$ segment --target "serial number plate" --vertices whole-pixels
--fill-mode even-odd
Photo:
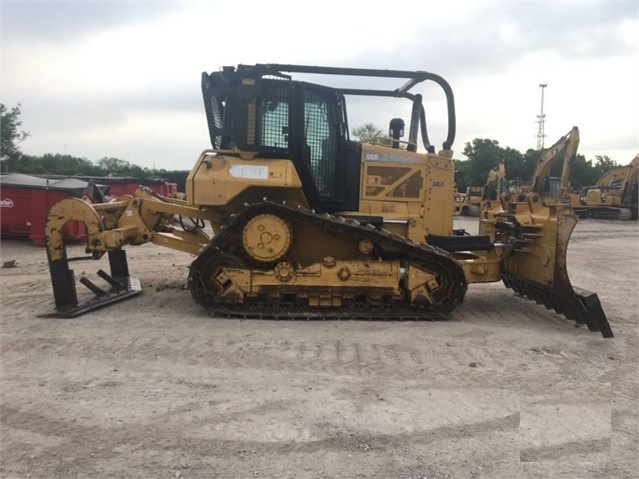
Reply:
[[[229,172],[231,176],[236,178],[253,179],[267,179],[269,172],[268,166],[264,165],[241,165],[235,164],[230,166]]]

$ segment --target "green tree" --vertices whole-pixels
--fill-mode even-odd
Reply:
[[[351,131],[352,135],[362,143],[371,143],[375,142],[382,145],[389,146],[391,143],[391,138],[381,130],[371,123],[367,123]]]
[[[470,176],[469,172],[471,163],[470,161],[455,160],[454,167],[454,178],[455,184],[459,192],[465,192],[467,187],[471,185],[469,178]]]
[[[20,103],[9,110],[4,104],[0,103],[0,159],[2,163],[3,170],[8,169],[12,171],[20,159],[21,153],[18,144],[30,137],[29,133],[20,129],[22,122],[20,119],[21,112]]]
[[[606,155],[595,155],[595,162],[594,169],[597,174],[597,176],[592,184],[593,186],[599,178],[605,173],[620,166],[613,160]]]
[[[84,175],[88,176],[100,174],[97,168],[89,159],[81,157],[74,157],[70,155],[52,154],[49,153],[42,156],[33,156],[23,155],[17,168],[20,173],[31,174],[45,174],[68,175]]]
[[[466,143],[463,153],[468,159],[469,164],[466,170],[466,179],[469,186],[481,186],[485,184],[490,170],[498,167],[500,163],[504,163],[506,169],[506,173],[509,178],[517,177],[525,174],[524,161],[524,156],[518,151],[509,147],[503,148],[499,146],[499,142],[495,140],[477,138],[470,143]]]
[[[372,123],[367,123],[352,130],[352,135],[361,142],[371,142],[377,138],[383,137],[383,132],[379,129]]]
[[[577,154],[571,163],[570,184],[572,190],[578,190],[585,186],[590,186],[595,184],[600,175],[594,167],[591,160],[587,160],[582,154]]]
[[[101,174],[108,175],[144,177],[150,176],[150,171],[148,168],[144,168],[121,159],[112,157],[104,157],[97,161],[97,166]]]
[[[488,172],[499,165],[499,161],[500,151],[499,142],[494,140],[476,138],[470,143],[466,142],[463,152],[468,159],[467,176],[467,180],[470,186],[479,186],[485,184]]]
[[[523,178],[530,177],[534,168],[534,162],[531,169],[529,160],[528,163],[524,154],[510,147],[502,148],[502,159],[507,173],[508,171],[512,172],[508,175],[512,178]]]
[[[522,163],[519,165],[518,170],[511,175],[506,168],[507,178],[519,178],[525,181],[531,180],[533,175],[536,168],[539,160],[543,154],[543,150],[529,149],[522,155]]]

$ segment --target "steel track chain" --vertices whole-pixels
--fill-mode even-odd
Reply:
[[[189,287],[196,302],[206,308],[211,314],[232,317],[263,319],[367,319],[404,320],[439,319],[444,317],[462,302],[467,288],[466,280],[461,265],[441,249],[411,240],[399,235],[345,218],[324,213],[320,214],[270,201],[264,201],[260,203],[246,205],[244,210],[232,216],[229,222],[191,264],[189,276]],[[251,298],[239,305],[215,302],[215,293],[207,290],[206,267],[215,258],[228,253],[235,254],[241,253],[238,241],[244,226],[251,218],[260,214],[272,214],[283,218],[294,224],[304,222],[332,233],[346,236],[355,240],[369,240],[388,256],[398,257],[437,274],[441,286],[432,294],[436,303],[420,307],[395,303],[371,304],[364,301],[338,308],[316,307],[303,306],[297,303],[273,301],[265,295]]]

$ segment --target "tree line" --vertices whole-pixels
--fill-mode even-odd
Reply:
[[[143,178],[160,178],[177,184],[179,191],[183,191],[188,171],[180,170],[151,169],[139,166],[118,158],[106,157],[94,162],[82,157],[57,154],[47,154],[36,156],[22,154],[18,145],[30,137],[28,132],[21,130],[20,104],[10,109],[0,102],[0,124],[1,128],[0,165],[2,173],[15,172],[36,175],[50,174],[54,175],[117,176],[129,176]],[[543,150],[528,149],[524,154],[510,147],[502,147],[497,140],[477,138],[466,143],[463,152],[467,160],[455,162],[455,180],[459,190],[464,192],[467,186],[484,186],[489,170],[497,168],[503,161],[508,179],[530,180],[537,162]],[[570,182],[573,189],[594,185],[601,175],[619,165],[605,155],[597,155],[594,162],[586,159],[583,155],[577,153],[571,164]],[[389,144],[389,137],[370,122],[352,130],[352,136],[364,142],[375,139],[382,144]],[[556,165],[557,171],[551,171],[551,175],[559,176],[561,165]]]
[[[502,162],[505,167],[507,180],[520,179],[525,181],[531,179],[538,161],[542,157],[543,150],[529,149],[524,153],[508,147],[501,147],[498,141],[487,139],[475,139],[466,143],[463,152],[468,160],[455,162],[456,176],[456,182],[459,190],[464,191],[467,186],[481,186],[485,184],[488,172],[492,169],[496,169]],[[598,179],[606,172],[620,166],[606,155],[596,155],[594,162],[577,153],[570,163],[570,184],[572,189],[577,190],[585,186],[595,185]],[[550,176],[561,176],[562,163],[558,163],[551,168]]]
[[[2,173],[12,172],[33,175],[93,176],[99,177],[104,176],[109,176],[162,179],[173,183],[177,183],[179,191],[184,191],[184,187],[189,171],[183,170],[152,169],[139,166],[118,158],[106,157],[94,162],[82,157],[78,157],[66,154],[45,154],[40,156],[22,155],[12,161],[8,159],[2,161]]]

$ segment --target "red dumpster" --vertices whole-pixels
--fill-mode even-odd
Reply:
[[[103,185],[108,187],[108,195],[112,197],[123,195],[132,195],[140,186],[144,186],[150,189],[159,195],[170,198],[177,198],[177,184],[168,182],[162,179],[131,177],[105,176],[73,176],[73,177],[57,175],[48,175],[47,178],[52,179],[62,179],[67,178],[88,181],[92,180],[97,184]]]
[[[144,186],[150,189],[159,195],[170,198],[175,198],[177,195],[177,185],[174,183],[170,183],[163,180],[121,177],[122,178],[96,177],[95,180],[101,184],[108,185],[109,189],[109,195],[114,196],[118,196],[122,194],[132,195],[140,186]]]
[[[49,208],[58,201],[67,197],[81,197],[88,183],[82,180],[70,178],[55,180],[14,173],[0,176],[0,232],[3,237],[28,237],[35,245],[43,245],[45,240],[44,227]],[[65,225],[63,232],[65,239],[82,240],[86,237],[85,227],[83,223],[71,220]]]

